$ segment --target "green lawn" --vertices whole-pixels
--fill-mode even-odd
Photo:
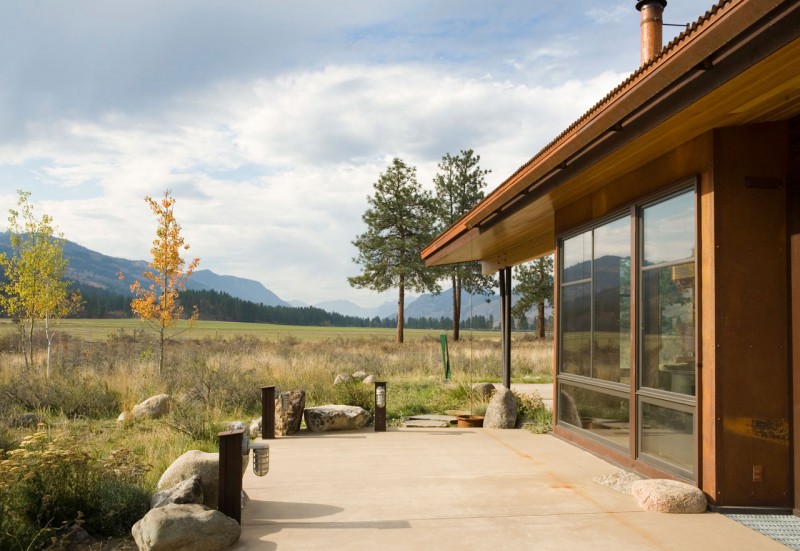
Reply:
[[[207,321],[199,321],[195,326],[182,333],[178,338],[231,337],[238,335],[252,336],[270,340],[279,340],[291,337],[306,341],[322,341],[340,338],[346,339],[359,338],[379,338],[393,341],[396,337],[396,330],[392,328],[354,328],[293,326],[268,324]],[[131,332],[137,329],[150,330],[143,322],[135,319],[69,319],[62,321],[59,330],[72,335],[79,336],[85,340],[104,340],[111,334],[122,331]],[[424,338],[437,338],[444,331],[434,330],[405,329],[404,335],[406,340],[418,340]],[[463,337],[500,339],[499,331],[476,331],[462,330]],[[10,319],[0,319],[0,335],[17,330]]]

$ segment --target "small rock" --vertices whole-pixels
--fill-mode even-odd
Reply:
[[[374,384],[375,380],[375,379],[374,375],[369,375],[365,377],[362,382],[365,384]]]
[[[352,377],[348,374],[340,373],[341,374],[337,374],[334,380],[334,385],[337,385],[346,383],[350,381]]]
[[[259,418],[253,419],[251,423],[249,428],[250,438],[254,439],[261,437],[262,427],[262,419],[260,416]]]
[[[126,424],[133,422],[134,418],[134,416],[132,412],[125,411],[121,413],[120,414],[117,419],[117,423]]]
[[[362,380],[366,378],[367,374],[364,370],[360,370],[353,373],[352,376],[353,379]]]
[[[497,389],[487,408],[483,424],[484,428],[505,429],[515,428],[518,403],[516,398],[509,388],[502,387]]]
[[[161,394],[151,397],[134,407],[132,413],[135,419],[148,418],[157,418],[169,412],[170,404],[170,396],[166,394]]]
[[[704,513],[707,508],[707,500],[705,494],[698,488],[689,484],[669,479],[653,479],[634,482],[631,487],[631,491],[638,504],[643,510],[648,511],[671,513]]]
[[[321,432],[339,430],[355,430],[363,428],[367,423],[369,419],[369,413],[361,407],[344,405],[325,405],[312,408],[306,408],[304,412],[305,423],[308,429],[313,432]]]
[[[486,400],[490,399],[496,390],[495,386],[491,383],[484,382],[482,383],[474,383],[471,388],[476,392],[481,399]]]
[[[35,413],[25,413],[20,415],[14,419],[12,425],[19,427],[29,427],[27,428],[35,427],[39,424],[40,420],[38,415]]]
[[[200,476],[194,475],[189,478],[180,482],[174,486],[163,491],[157,492],[153,495],[150,501],[150,505],[151,509],[161,507],[170,504],[203,504],[203,491]]]
[[[171,504],[160,508],[152,509],[132,527],[132,534],[140,551],[221,551],[233,545],[240,537],[241,527],[235,520],[218,511],[196,504]]]
[[[163,490],[170,488],[194,476],[199,477],[202,486],[203,504],[214,509],[218,506],[219,462],[219,457],[218,453],[203,452],[198,450],[189,450],[175,460],[164,472],[158,481],[157,488]]]

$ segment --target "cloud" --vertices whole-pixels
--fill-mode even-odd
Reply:
[[[454,0],[393,2],[283,2],[246,0],[225,4],[210,0],[115,2],[79,0],[72,2],[11,3],[0,19],[0,49],[15,53],[0,59],[0,201],[11,206],[15,188],[30,189],[38,211],[51,214],[68,239],[110,255],[147,258],[155,223],[142,197],[171,189],[178,200],[176,212],[202,268],[259,280],[283,298],[311,301],[340,298],[380,300],[382,296],[348,288],[345,277],[358,273],[352,239],[364,230],[361,217],[373,184],[395,155],[418,167],[418,180],[429,189],[441,155],[472,147],[482,158],[482,167],[490,169],[489,188],[494,188],[632,71],[638,62],[638,15],[631,6],[616,4],[601,13],[594,2],[578,0],[568,9],[556,2]],[[676,0],[667,8],[676,19],[689,9]]]

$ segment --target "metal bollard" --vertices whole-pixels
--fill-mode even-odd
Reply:
[[[241,524],[241,517],[243,449],[243,441],[244,429],[219,433],[219,477],[218,500],[218,510]]]
[[[386,382],[375,382],[375,405],[374,428],[374,432],[381,432],[386,431]]]
[[[275,439],[275,386],[266,386],[262,388],[262,439]]]

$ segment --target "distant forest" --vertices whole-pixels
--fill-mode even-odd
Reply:
[[[186,290],[180,293],[180,299],[187,311],[197,305],[201,320],[205,320],[304,326],[312,326],[392,328],[396,326],[396,317],[381,317],[364,318],[333,313],[314,307],[301,307],[269,306],[239,299],[228,294],[212,290]],[[75,317],[94,319],[133,317],[130,307],[131,297],[116,293],[91,287],[77,286],[84,303],[83,308]],[[406,320],[405,327],[412,329],[452,329],[452,318],[412,317]],[[461,328],[472,329],[492,329],[494,325],[494,316],[475,316],[461,323]]]

